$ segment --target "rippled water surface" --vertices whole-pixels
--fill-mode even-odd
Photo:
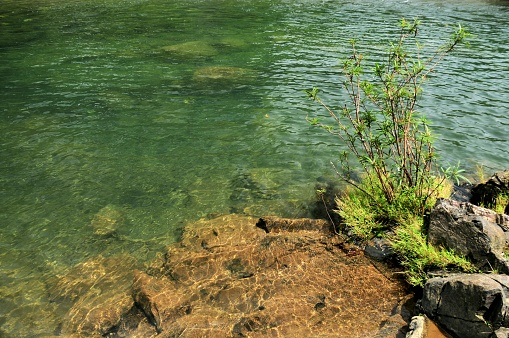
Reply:
[[[310,127],[304,117],[317,109],[301,90],[319,85],[332,101],[341,81],[338,75],[339,58],[348,55],[348,40],[357,36],[366,56],[381,54],[400,17],[418,17],[423,21],[422,38],[431,47],[451,32],[448,24],[462,23],[475,33],[469,48],[462,48],[445,60],[427,86],[420,106],[433,122],[444,165],[460,161],[470,172],[481,163],[488,174],[509,167],[509,2],[412,0],[406,1],[302,1],[230,0],[218,1],[108,0],[102,1],[0,0],[0,152],[1,156],[0,175],[0,337],[35,337],[58,333],[61,322],[46,292],[53,278],[89,257],[127,254],[136,258],[141,266],[165,245],[176,241],[184,224],[212,214],[237,213],[294,217],[311,216],[316,182],[335,179],[330,163],[339,151],[336,140]]]

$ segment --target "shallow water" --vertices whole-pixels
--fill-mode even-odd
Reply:
[[[309,126],[304,117],[319,108],[306,99],[302,90],[318,85],[331,100],[339,85],[338,59],[348,54],[347,40],[359,36],[367,55],[379,55],[400,17],[420,17],[423,23],[422,37],[430,46],[437,43],[436,33],[443,37],[447,24],[463,23],[475,34],[469,48],[463,48],[446,59],[426,89],[420,108],[433,121],[444,165],[460,163],[471,172],[481,163],[487,174],[509,167],[509,116],[509,2],[408,0],[402,1],[174,1],[152,0],[61,1],[51,0],[22,1],[0,0],[0,156],[1,203],[0,252],[0,336],[39,336],[58,332],[59,317],[52,312],[47,292],[52,277],[87,258],[99,255],[132,254],[141,265],[167,244],[177,241],[182,225],[211,214],[242,213],[256,216],[274,214],[286,217],[311,216],[316,183],[335,179],[330,163],[339,151],[334,139]],[[175,52],[175,45],[191,42],[183,52]],[[214,79],[210,72],[221,72],[226,79]],[[97,230],[96,225],[106,227],[106,233]]]

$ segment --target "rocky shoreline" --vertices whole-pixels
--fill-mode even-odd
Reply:
[[[132,259],[126,256],[104,258],[96,257],[81,263],[59,278],[51,290],[52,299],[65,307],[64,321],[55,336],[80,337],[300,337],[448,338],[509,338],[509,264],[505,257],[509,235],[509,216],[493,212],[466,201],[474,197],[453,200],[440,200],[428,216],[428,236],[430,243],[451,249],[469,258],[482,273],[464,274],[437,271],[430,275],[419,300],[401,279],[401,271],[369,258],[383,259],[391,255],[386,243],[373,243],[364,250],[335,234],[325,220],[268,217],[256,218],[234,214],[201,220],[185,227],[181,241],[170,246],[145,269],[137,269]],[[485,196],[490,185],[509,192],[509,171],[494,175],[483,187],[477,186],[471,191],[482,191]]]

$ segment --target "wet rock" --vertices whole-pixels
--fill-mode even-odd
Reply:
[[[509,170],[505,170],[507,171],[498,172],[493,175],[488,181],[484,183],[480,183],[476,185],[472,188],[472,196],[470,202],[474,204],[489,207],[495,205],[497,198],[501,195],[509,195]],[[509,208],[509,204],[505,209],[505,213],[508,214]]]
[[[303,230],[319,231],[323,231],[325,233],[330,230],[331,227],[327,221],[319,219],[313,219],[305,218],[293,219],[265,216],[267,217],[261,217],[256,224],[256,227],[262,229],[267,233],[275,233],[287,231],[288,232],[295,232]]]
[[[180,58],[203,58],[212,57],[218,54],[218,51],[210,44],[204,41],[192,41],[168,46],[166,46],[161,49],[169,55]]]
[[[429,216],[429,222],[428,239],[429,243],[437,247],[444,247],[470,259],[475,266],[484,271],[490,272],[494,270],[504,273],[509,273],[509,264],[503,255],[509,236],[509,216],[498,214],[494,211],[476,206],[472,204],[448,200],[439,200]]]
[[[150,323],[154,326],[156,331],[160,334],[163,326],[167,326],[172,323],[177,319],[190,313],[191,309],[189,302],[189,296],[185,294],[177,292],[176,288],[173,282],[164,278],[157,279],[146,274],[138,271],[135,275],[132,291],[133,298],[137,306],[142,309]]]
[[[90,224],[93,229],[94,234],[100,236],[109,236],[116,232],[116,231],[124,222],[122,210],[120,208],[113,205],[108,205],[99,210],[98,214],[95,214]]]
[[[467,338],[487,338],[496,337],[495,332],[507,332],[506,328],[509,327],[509,319],[506,315],[509,309],[508,297],[509,293],[509,276],[493,274],[456,274],[445,278],[439,277],[428,280],[424,287],[422,303],[422,309],[425,314],[456,337]]]
[[[406,295],[400,302],[393,310],[390,317],[382,323],[381,327],[377,333],[373,338],[404,338],[408,330],[408,327],[414,312],[416,301],[413,295]],[[411,338],[417,338],[416,336]]]
[[[374,238],[365,246],[364,251],[367,256],[375,260],[380,261],[385,261],[389,260],[393,258],[395,254],[390,241],[384,238]]]

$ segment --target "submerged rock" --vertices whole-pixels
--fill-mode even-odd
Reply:
[[[184,58],[201,58],[212,57],[218,54],[218,50],[210,44],[204,41],[191,41],[187,42],[168,46],[163,47],[162,50],[168,54],[175,57]]]
[[[231,37],[227,37],[229,38],[224,38],[220,40],[219,40],[218,44],[222,47],[238,49],[246,48],[249,44],[244,40],[239,38]]]
[[[194,72],[193,79],[196,82],[200,84],[232,85],[237,84],[247,84],[251,82],[254,78],[255,73],[253,70],[245,68],[224,66],[212,66],[208,67],[204,67],[199,69]]]
[[[62,334],[69,335],[74,334],[78,337],[91,337],[108,333],[110,329],[119,323],[122,315],[129,311],[134,303],[131,294],[131,288],[134,270],[136,266],[135,259],[127,255],[118,255],[106,258],[98,256],[78,264],[72,268],[65,274],[59,277],[49,289],[51,299],[66,310],[61,327]]]
[[[108,205],[99,210],[98,214],[95,214],[91,222],[91,226],[95,235],[103,236],[107,236],[111,235],[122,225],[124,221],[122,212],[120,208],[113,205]]]

